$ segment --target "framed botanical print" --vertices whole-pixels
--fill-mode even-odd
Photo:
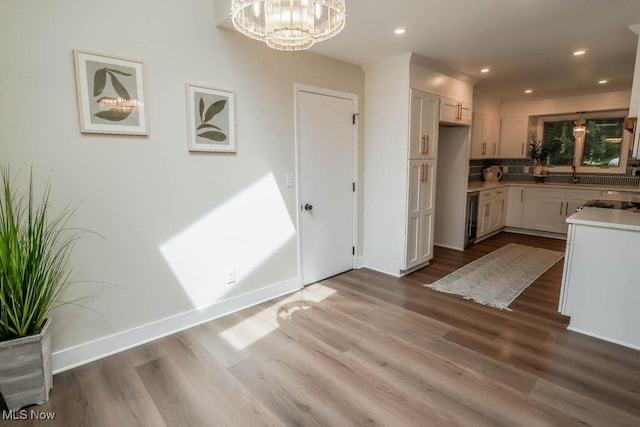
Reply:
[[[74,54],[75,61],[77,93],[79,109],[81,132],[91,133],[148,135],[149,131],[148,115],[144,85],[143,64],[139,61],[83,51],[75,49]]]
[[[188,143],[189,151],[220,152],[236,152],[235,100],[234,92],[191,84],[186,84],[187,100],[188,132]]]

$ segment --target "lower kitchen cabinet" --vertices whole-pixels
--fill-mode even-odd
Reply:
[[[506,200],[507,188],[500,188],[498,189],[481,191],[479,195],[478,210],[478,219],[477,238],[480,238],[496,231],[505,226],[507,211]]]
[[[522,227],[526,229],[556,233],[567,233],[567,229],[566,218],[574,213],[578,207],[590,200],[599,198],[601,193],[599,190],[565,189],[531,188],[526,191],[524,219]]]
[[[408,269],[433,259],[434,220],[435,200],[435,179],[436,175],[435,160],[409,160],[409,175],[408,198],[406,253],[405,266]]]
[[[523,224],[525,208],[525,200],[526,188],[522,186],[510,186],[508,192],[508,200],[507,204],[508,208],[506,220],[506,226],[522,228]]]

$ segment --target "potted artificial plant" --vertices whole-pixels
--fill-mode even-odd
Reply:
[[[32,404],[47,402],[52,383],[50,324],[49,313],[61,293],[69,283],[70,267],[69,256],[76,238],[65,226],[72,212],[66,210],[52,217],[49,203],[50,185],[46,186],[41,199],[35,200],[32,174],[30,175],[28,191],[25,196],[19,196],[12,181],[8,167],[1,167],[0,210],[0,391],[10,411]]]
[[[531,134],[531,139],[529,149],[529,154],[534,163],[534,175],[542,175],[542,171],[543,167],[542,161],[548,157],[548,153],[546,147],[542,143],[542,141],[537,139],[537,135],[534,131]]]

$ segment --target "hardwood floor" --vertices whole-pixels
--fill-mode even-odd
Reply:
[[[562,266],[562,260],[545,273],[510,306],[514,311],[502,311],[470,302],[456,296],[436,292],[422,286],[507,243],[515,242],[564,251],[564,241],[503,233],[462,252],[437,248],[433,264],[404,278],[395,278],[366,269],[348,272],[290,295],[55,376],[50,402],[32,409],[56,412],[56,419],[46,425],[69,426],[114,426],[377,425],[396,426],[427,425],[514,426],[557,425],[640,426],[640,352],[565,330],[566,319],[556,313]],[[40,425],[36,420],[7,423],[13,425]]]

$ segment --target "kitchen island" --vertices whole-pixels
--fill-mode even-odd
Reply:
[[[587,207],[567,218],[569,226],[559,307],[559,311],[571,318],[568,329],[640,350],[640,212],[592,207]]]

